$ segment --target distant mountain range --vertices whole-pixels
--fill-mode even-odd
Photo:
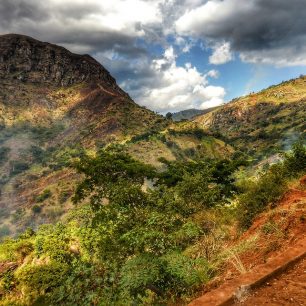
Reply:
[[[193,109],[189,109],[173,113],[172,116],[172,118],[174,121],[189,120],[199,115],[202,115],[210,112],[217,108],[218,107],[211,107],[213,108],[203,109],[205,110]]]

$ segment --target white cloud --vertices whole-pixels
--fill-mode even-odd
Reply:
[[[205,74],[200,73],[197,68],[192,66],[190,63],[186,63],[184,68],[176,65],[176,56],[172,46],[166,49],[163,57],[152,61],[150,67],[152,74],[147,83],[143,86],[141,90],[134,93],[136,97],[136,102],[161,112],[173,111],[177,111],[190,108],[198,108],[203,109],[222,104],[226,93],[223,87],[209,85],[207,77],[218,78],[218,71],[212,70]],[[124,87],[129,87],[128,82],[125,82]]]
[[[217,79],[219,76],[219,71],[218,71],[214,69],[209,71],[208,72],[206,75],[213,78]]]
[[[176,36],[175,39],[175,43],[180,49],[183,53],[188,53],[192,47],[196,44],[196,41],[193,39],[187,39],[180,36]]]
[[[193,9],[189,10],[184,14],[175,22],[175,26],[178,33],[184,35],[209,35],[216,30],[215,29],[220,21],[223,21],[234,13],[238,13],[244,10],[249,6],[252,1],[230,0],[221,1],[217,0],[211,0],[202,5],[197,7]]]
[[[117,31],[134,32],[135,30],[135,25],[138,23],[146,24],[155,23],[161,22],[161,17],[160,13],[158,9],[158,5],[159,1],[124,0],[126,1],[118,0],[114,0],[110,1],[91,1],[98,4],[100,8],[98,11],[88,16],[91,22],[96,24],[97,26]],[[142,31],[140,30],[139,35]],[[74,1],[72,1],[73,6]]]
[[[230,45],[228,42],[224,42],[215,46],[213,49],[213,53],[212,54],[209,58],[209,63],[212,64],[217,65],[224,64],[232,60],[233,60],[233,55],[231,50]]]

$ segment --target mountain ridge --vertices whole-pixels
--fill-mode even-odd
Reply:
[[[17,79],[24,82],[43,83],[50,83],[62,86],[67,86],[83,82],[89,83],[102,81],[119,93],[128,96],[124,91],[117,86],[116,81],[104,67],[92,57],[88,54],[82,55],[76,54],[71,52],[64,47],[49,43],[40,41],[28,36],[17,34],[0,35],[0,78],[5,79]]]
[[[116,81],[105,68],[89,56],[76,55],[62,47],[38,41],[24,35],[1,35],[0,40],[0,157],[0,219],[4,223],[15,220],[12,227],[35,226],[40,223],[51,222],[50,217],[43,217],[36,223],[37,216],[31,216],[30,209],[35,205],[37,196],[48,189],[57,197],[63,192],[71,193],[77,177],[68,166],[71,158],[76,158],[88,150],[95,151],[102,147],[112,143],[117,144],[136,135],[144,133],[149,129],[163,125],[165,121],[163,117],[138,105],[117,85]],[[57,217],[71,207],[69,203],[54,207],[57,200],[51,198],[45,209],[59,209]],[[27,212],[21,219],[13,219],[20,211]]]

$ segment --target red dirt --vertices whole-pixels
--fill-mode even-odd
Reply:
[[[238,254],[239,260],[244,268],[249,274],[257,270],[256,268],[268,262],[272,261],[282,254],[290,253],[290,250],[306,238],[306,192],[305,190],[304,177],[300,181],[299,189],[291,189],[284,195],[282,199],[267,211],[258,216],[249,230],[244,233],[239,239],[234,242],[232,246],[238,245],[244,241],[257,237],[253,246],[245,251]],[[223,288],[228,283],[235,283],[235,280],[242,276],[242,271],[238,271],[236,266],[230,260],[222,269],[221,273],[211,282],[203,288],[202,295],[209,293],[213,290],[218,288],[222,285]],[[278,304],[271,304],[270,296],[273,290],[269,285],[266,294],[259,302],[247,301],[248,305],[293,305],[291,304],[285,304],[277,300]],[[298,287],[296,291],[300,292],[298,296],[303,293],[303,288]],[[281,277],[286,277],[287,273],[285,272]],[[274,291],[275,296],[278,295],[278,291]],[[297,303],[294,305],[306,305]],[[280,295],[285,300],[284,295]],[[306,264],[304,259],[303,264]],[[281,286],[282,282],[278,285]]]
[[[245,301],[241,302],[237,302],[236,305],[251,306],[257,306],[266,305],[273,306],[290,305],[299,306],[306,305],[306,259],[303,259],[292,268],[274,279],[273,281],[267,282],[264,286],[253,292],[250,295]]]

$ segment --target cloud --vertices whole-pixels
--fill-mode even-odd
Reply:
[[[114,0],[110,1],[92,0],[46,0],[42,1],[32,0],[0,0],[0,33],[20,33],[61,45],[76,53],[89,53],[104,65],[116,78],[119,84],[139,103],[160,112],[179,110],[192,107],[202,108],[223,103],[225,92],[223,87],[211,85],[211,78],[218,78],[219,73],[216,69],[203,73],[191,64],[182,65],[187,61],[192,61],[201,67],[206,64],[221,65],[239,57],[244,62],[283,66],[298,65],[306,65],[306,11],[302,0],[182,0]],[[212,53],[207,59],[199,53],[202,47],[211,49]]]
[[[219,43],[224,40],[234,51],[238,51],[242,60],[247,62],[258,63],[264,63],[283,66],[300,65],[306,65],[306,18],[305,1],[297,0],[250,0],[246,1],[236,0],[210,0],[205,3],[184,13],[175,23],[176,30],[181,35],[190,35],[201,38],[211,44],[211,42]],[[220,62],[218,59],[223,59],[217,47],[211,57],[211,61]]]
[[[219,71],[215,70],[215,69],[211,70],[206,74],[206,75],[213,78],[217,79],[219,76]]]
[[[127,89],[139,104],[147,106],[160,112],[175,111],[191,108],[198,108],[203,109],[222,104],[226,93],[224,87],[209,85],[208,77],[217,78],[219,74],[217,70],[211,70],[205,74],[201,73],[189,63],[182,67],[178,66],[176,62],[176,55],[172,46],[170,46],[165,51],[163,56],[153,60],[149,66],[145,61],[138,66],[138,73],[142,74],[142,79],[136,81],[138,86],[135,86],[135,78],[131,78],[126,80],[122,83],[123,87]]]
[[[231,51],[230,44],[227,42],[223,42],[225,43],[218,44],[214,47],[213,48],[213,52],[211,56],[209,58],[209,63],[212,64],[217,65],[224,64],[232,60],[233,59],[233,55]]]
[[[3,33],[13,32],[33,36],[38,39],[44,40],[62,45],[71,49],[76,52],[84,52],[93,53],[114,48],[114,46],[118,48],[122,47],[122,52],[125,53],[125,46],[131,46],[136,45],[135,40],[146,36],[146,30],[155,25],[161,23],[162,17],[158,6],[160,1],[126,0],[125,1],[119,0],[106,1],[90,0],[86,1],[76,0],[47,0],[43,1],[29,0],[1,0],[0,5],[0,32]]]

